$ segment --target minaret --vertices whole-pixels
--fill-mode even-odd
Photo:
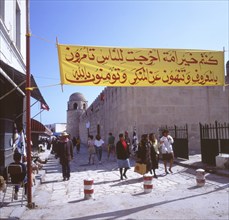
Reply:
[[[80,136],[79,131],[79,119],[82,113],[87,109],[88,105],[86,100],[84,96],[80,93],[73,93],[70,97],[68,102],[67,117],[67,126],[66,130],[71,136],[71,140],[75,135],[75,137]]]

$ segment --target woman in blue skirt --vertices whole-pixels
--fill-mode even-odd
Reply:
[[[122,181],[124,176],[127,179],[126,173],[129,168],[130,170],[130,164],[129,159],[130,153],[129,148],[124,138],[124,136],[123,134],[119,134],[119,140],[116,145],[116,148],[117,160],[120,173],[120,178]]]

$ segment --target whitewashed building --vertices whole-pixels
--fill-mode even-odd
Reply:
[[[26,31],[26,1],[22,0],[9,1],[5,0],[1,0],[0,3],[0,57],[2,61],[9,65],[13,67],[20,72],[25,73],[26,69],[25,63],[26,61],[26,37],[25,39]]]
[[[0,107],[0,174],[5,166],[11,162],[13,153],[12,148],[12,138],[15,130],[14,127],[16,125],[18,130],[24,129],[26,124],[24,115],[25,105],[26,70],[26,0],[0,0]],[[31,92],[31,96],[42,103],[47,105],[40,92],[38,89]],[[31,86],[37,86],[33,77],[31,75]]]
[[[65,131],[66,131],[66,125],[68,124],[64,123],[54,123],[52,124],[46,124],[45,126],[50,129],[53,133],[61,133]]]

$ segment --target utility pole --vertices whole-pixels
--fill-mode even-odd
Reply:
[[[30,108],[31,84],[30,65],[30,35],[31,37],[30,28],[30,24],[29,5],[29,0],[26,0],[26,133],[27,153],[27,176],[28,180],[27,185],[27,197],[28,207],[33,209],[34,205],[32,202],[32,179],[31,175],[32,171],[31,164],[31,123]]]

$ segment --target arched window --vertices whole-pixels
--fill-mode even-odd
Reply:
[[[76,103],[74,103],[73,107],[74,109],[78,109],[78,104]]]
[[[84,102],[83,107],[83,109],[86,110],[86,104]]]

